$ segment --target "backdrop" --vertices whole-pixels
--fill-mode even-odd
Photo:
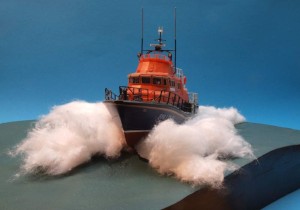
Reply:
[[[27,119],[35,119],[48,112],[51,107],[77,99],[93,102],[104,100],[104,88],[108,87],[117,90],[118,86],[127,84],[127,74],[136,70],[137,62],[136,54],[140,49],[141,27],[141,8],[144,7],[145,47],[157,37],[157,26],[163,26],[165,39],[169,48],[173,48],[174,23],[173,9],[177,7],[177,66],[183,68],[188,79],[187,88],[199,93],[199,104],[223,107],[235,106],[250,121],[300,129],[300,82],[300,1],[249,0],[243,1],[232,0],[224,1],[216,0],[162,1],[130,0],[126,1],[108,0],[56,0],[50,1],[24,0],[0,0],[0,122],[4,122]]]

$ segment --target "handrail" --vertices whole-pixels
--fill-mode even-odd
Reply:
[[[114,93],[110,90],[106,88],[105,89],[105,100],[121,100],[136,101],[153,102],[151,103],[166,104],[171,105],[180,109],[186,112],[194,113],[197,112],[196,106],[197,108],[198,106],[197,104],[186,101],[177,94],[176,93],[164,90],[158,91],[151,91],[151,93],[148,89],[144,88],[140,88],[124,86],[120,86],[119,89],[119,96]],[[156,93],[158,92],[160,93],[157,97]]]
[[[144,88],[129,87],[125,86],[120,86],[120,92],[119,99],[121,99],[133,101],[141,101],[152,102],[168,104],[183,110],[187,110],[190,105],[187,104],[191,104],[190,103],[181,98],[178,94],[168,91],[164,90],[158,91],[151,91],[151,93],[148,89]],[[159,95],[156,94],[159,92]]]
[[[106,88],[105,89],[105,100],[118,100],[119,98],[117,95],[110,90]]]
[[[161,54],[156,54],[158,53],[153,54],[149,53],[150,54],[145,54],[141,55],[140,59],[142,60],[145,59],[158,59],[166,61],[171,61],[171,60],[168,56]]]

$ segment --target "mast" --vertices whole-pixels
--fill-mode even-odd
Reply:
[[[141,39],[141,56],[143,53],[143,42],[144,28],[144,20],[143,7],[142,10],[142,24]]]
[[[176,53],[177,52],[176,49],[177,44],[176,41],[176,6],[174,9],[174,48],[175,54],[174,58],[175,56],[174,61],[175,71],[176,73],[176,56],[177,58]]]
[[[176,54],[177,50],[176,35],[176,6],[174,9],[174,49],[164,49],[162,48],[166,46],[166,44],[162,43],[167,40],[162,39],[163,27],[158,27],[158,32],[159,38],[154,40],[158,41],[158,44],[150,44],[150,46],[155,48],[154,50],[150,49],[148,49],[144,50],[144,37],[144,16],[143,7],[142,10],[142,20],[141,41],[141,50],[139,54],[139,56],[143,55],[143,51],[147,51],[147,54],[152,52],[155,51],[165,52],[169,52],[169,53],[173,51],[175,53],[174,66],[175,69],[174,69],[176,72]]]

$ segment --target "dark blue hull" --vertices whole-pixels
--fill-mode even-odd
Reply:
[[[134,101],[114,100],[109,101],[105,101],[106,107],[115,108],[119,115],[122,125],[127,143],[129,146],[133,147],[141,140],[146,137],[156,124],[167,119],[173,119],[176,123],[180,124],[189,118],[193,114],[185,112],[178,108],[167,104],[159,103],[149,103]]]

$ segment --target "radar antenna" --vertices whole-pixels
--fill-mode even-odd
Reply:
[[[154,40],[159,42],[157,43],[159,44],[150,44],[150,46],[155,48],[155,51],[163,51],[162,48],[163,47],[167,46],[162,42],[167,40],[162,39],[163,27],[158,27],[158,32],[159,38]],[[164,51],[166,51],[165,49]]]

